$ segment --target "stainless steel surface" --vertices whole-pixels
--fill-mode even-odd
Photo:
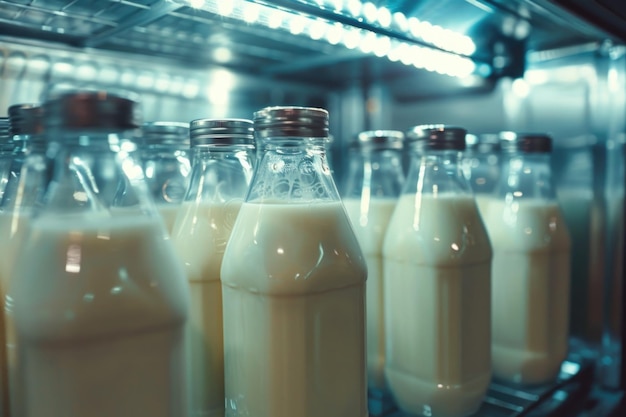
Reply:
[[[415,71],[415,67],[446,72],[464,65],[464,61],[456,60],[455,56],[471,58],[477,66],[476,71],[481,76],[522,75],[524,67],[524,56],[527,51],[599,41],[613,36],[578,18],[568,15],[546,0],[465,0],[371,1],[368,13],[365,6],[355,13],[350,2],[302,0],[206,0],[202,1],[134,0],[0,0],[0,32],[6,35],[64,43],[72,46],[103,49],[175,59],[192,66],[226,65],[247,73],[334,86],[343,85],[355,76],[365,75],[362,66],[376,61],[380,78]],[[453,65],[436,65],[442,59],[448,59]]]

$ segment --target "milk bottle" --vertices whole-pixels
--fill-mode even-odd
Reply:
[[[404,174],[402,168],[403,132],[386,130],[360,132],[350,153],[348,174],[343,202],[367,262],[368,276],[366,287],[367,337],[368,386],[370,394],[370,414],[373,410],[373,400],[381,397],[377,391],[387,391],[384,376],[385,348],[383,303],[383,274],[382,253],[383,239],[392,213],[404,181]]]
[[[140,143],[141,157],[147,183],[158,210],[166,225],[168,232],[172,231],[179,209],[188,187],[188,178],[191,168],[189,157],[189,123],[155,121],[143,123]]]
[[[325,139],[328,133],[328,113],[322,109],[293,107],[270,107],[254,113],[254,127],[262,157],[256,168],[249,191],[239,213],[224,254],[221,273],[223,293],[226,417],[366,417],[365,306],[366,265],[355,236],[340,200],[325,157]]]
[[[2,258],[0,265],[0,281],[2,309],[0,313],[3,325],[1,334],[3,341],[0,347],[7,365],[2,377],[6,378],[3,384],[3,407],[7,416],[10,408],[9,393],[15,394],[19,387],[15,380],[16,364],[16,343],[14,324],[10,316],[5,316],[5,309],[12,307],[5,304],[5,295],[12,275],[13,263],[19,253],[24,235],[28,225],[27,221],[34,206],[40,203],[49,181],[49,174],[51,167],[51,160],[45,156],[46,144],[43,134],[42,116],[42,108],[36,104],[17,104],[9,107],[13,148],[9,172],[0,203],[0,251]]]
[[[137,103],[130,98],[101,91],[62,91],[50,96],[44,104],[46,136],[52,141],[49,151],[57,147],[53,178],[46,192],[45,203],[32,217],[12,274],[6,299],[7,313],[14,322],[17,336],[17,383],[22,389],[12,398],[14,414],[25,417],[45,416],[52,417],[180,417],[186,414],[183,371],[183,329],[189,304],[185,275],[149,196],[140,165],[134,160],[135,144],[128,140],[129,132],[137,127]]]
[[[496,198],[490,201],[485,219],[490,238],[494,248],[492,298],[493,317],[492,326],[492,348],[494,377],[522,384],[537,384],[547,382],[555,378],[568,351],[568,322],[570,279],[570,237],[555,196],[550,167],[551,138],[545,135],[520,135],[511,133],[502,139],[502,150],[506,158],[503,164],[502,178],[496,190]]]
[[[199,119],[191,122],[191,149],[193,164],[190,180],[190,187],[183,203],[171,238],[186,269],[191,291],[191,304],[190,317],[186,327],[187,353],[187,384],[189,396],[189,417],[224,417],[224,389],[222,311],[222,296],[220,272],[224,250],[252,176],[254,152],[255,152],[252,121],[237,119]]]
[[[466,150],[463,154],[462,163],[464,173],[473,191],[480,212],[484,216],[484,211],[498,182],[500,174],[500,146],[498,134],[486,134],[474,135],[468,134],[466,137]]]
[[[465,129],[440,125],[415,126],[407,135],[411,152],[411,161],[404,188],[389,224],[383,246],[386,349],[385,373],[389,387],[399,407],[408,414],[438,417],[468,416],[478,409],[489,385],[491,374],[490,339],[490,266],[492,255],[491,247],[468,183],[461,171],[458,154],[465,148]]]

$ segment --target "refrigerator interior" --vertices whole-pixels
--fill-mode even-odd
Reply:
[[[626,120],[626,13],[616,1],[478,0],[401,0],[364,2],[345,0],[187,0],[0,0],[0,118],[11,104],[41,101],[50,87],[61,84],[127,90],[140,94],[144,121],[186,121],[207,117],[251,118],[253,111],[269,105],[295,105],[324,107],[330,111],[330,130],[334,139],[330,152],[336,181],[341,189],[349,143],[359,131],[374,129],[405,130],[417,124],[443,123],[461,126],[476,134],[509,130],[547,132],[555,139],[554,167],[558,183],[558,193],[574,243],[570,328],[574,355],[563,367],[561,384],[536,391],[523,391],[495,384],[485,405],[485,416],[544,415],[583,405],[574,397],[598,388],[619,394],[624,388],[623,334],[624,184],[624,136]]]

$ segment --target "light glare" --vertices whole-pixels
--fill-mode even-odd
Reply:
[[[472,60],[455,54],[470,56],[475,52],[476,46],[470,37],[414,17],[408,17],[400,12],[393,13],[386,7],[377,7],[373,1],[362,2],[358,0],[315,0],[320,7],[331,7],[337,12],[347,11],[356,19],[388,28],[393,25],[396,29],[413,37],[443,50],[437,50],[394,40],[389,37],[357,28],[291,13],[257,3],[232,0],[207,1],[203,0],[186,0],[190,7],[202,8],[221,15],[239,19],[249,24],[261,24],[273,29],[281,28],[295,35],[306,33],[314,40],[324,39],[332,45],[341,44],[351,50],[358,48],[364,53],[388,58],[392,62],[400,61],[405,65],[457,77],[465,77],[477,71],[477,66]],[[228,96],[227,90],[232,82],[221,85],[221,90],[214,87],[209,94],[212,103],[226,103]],[[175,84],[182,86],[182,95],[188,97],[196,97],[200,86],[173,80],[166,88],[172,89]],[[216,62],[225,63],[232,60],[232,51],[226,47],[219,47],[212,53]],[[516,80],[514,93],[524,94],[522,81]],[[145,84],[145,79],[139,79],[137,84]],[[538,82],[530,76],[528,83]]]
[[[377,17],[378,11],[377,7],[372,3],[370,2],[366,2],[363,6],[362,10],[362,14],[368,22],[373,23],[375,22]]]
[[[390,26],[391,25],[392,17],[390,12],[386,7],[382,7],[378,9],[377,16],[378,21],[382,27],[386,28]]]

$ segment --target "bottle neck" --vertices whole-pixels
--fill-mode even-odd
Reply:
[[[279,138],[260,141],[260,159],[245,201],[254,202],[305,202],[309,203],[319,201],[339,201],[339,197],[326,156],[326,138]]]
[[[436,195],[446,193],[471,196],[472,194],[471,189],[467,180],[463,174],[460,162],[460,152],[451,150],[437,151],[429,150],[421,152],[413,150],[411,156],[407,178],[403,191],[404,194],[414,194],[416,193]]]
[[[237,145],[219,146],[203,145],[193,147],[191,151],[192,155],[192,168],[188,190],[185,197],[185,201],[200,201],[218,203],[227,202],[235,199],[242,200],[245,196],[252,178],[254,166],[254,147],[250,145]]]
[[[551,200],[556,198],[551,170],[550,159],[550,154],[545,153],[527,154],[523,154],[519,153],[504,157],[502,165],[502,174],[496,192],[497,197],[509,200],[516,199],[538,198]]]
[[[493,193],[499,181],[501,168],[499,155],[496,153],[470,153],[463,156],[461,163],[464,174],[468,180],[472,189],[475,194],[480,194],[484,195]]]
[[[348,172],[344,189],[344,197],[349,198],[361,198],[366,196],[374,198],[394,198],[399,196],[404,182],[404,173],[402,163],[402,151],[395,149],[377,149],[375,150],[353,150],[350,154]]]

